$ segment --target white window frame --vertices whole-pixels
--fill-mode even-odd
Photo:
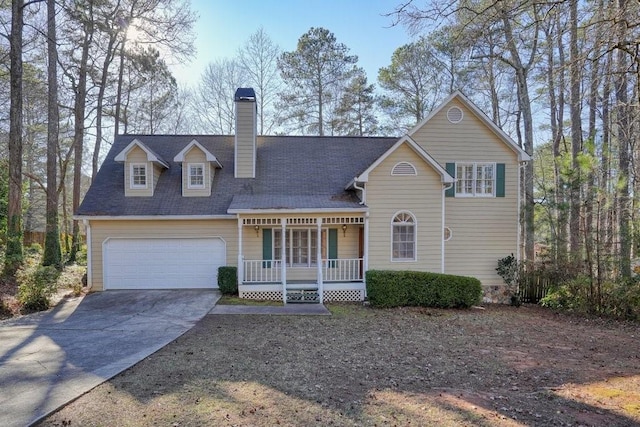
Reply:
[[[130,163],[130,188],[135,189],[147,189],[149,180],[148,173],[148,167],[147,163]],[[135,175],[134,172],[136,168],[144,168],[144,175],[145,181],[144,185],[140,184],[136,184],[135,181],[136,176],[143,176],[141,175]]]
[[[295,227],[286,229],[286,262],[288,267],[308,267],[317,266],[317,246],[312,246],[312,240],[317,238],[317,228],[299,228]],[[293,263],[294,255],[294,250],[301,250],[301,247],[293,248],[293,237],[294,231],[307,231],[307,258],[306,262]],[[272,252],[274,260],[280,260],[282,255],[276,256],[276,249],[280,250],[281,238],[282,229],[273,229],[272,244]],[[326,228],[322,228],[321,232],[322,236],[321,259],[328,259],[329,234]],[[302,257],[298,253],[296,257]]]
[[[455,165],[456,180],[455,187],[455,197],[495,197],[497,180],[496,178],[497,166],[496,162],[456,162]],[[465,168],[471,168],[471,179],[466,179],[460,176],[459,171],[460,167]],[[486,173],[486,168],[491,166],[491,172],[492,176],[490,179],[478,177],[478,169],[482,168],[483,173]],[[481,187],[486,189],[486,184],[490,182],[491,184],[491,191],[478,191]],[[464,184],[469,182],[470,186]]]
[[[189,189],[205,189],[205,178],[206,174],[205,167],[204,163],[188,163],[187,166],[187,183]],[[197,177],[197,175],[192,174],[192,168],[197,168],[199,167],[202,171],[202,184],[192,184],[192,177]]]
[[[390,225],[391,245],[391,262],[413,262],[417,261],[417,221],[415,215],[409,211],[404,210],[396,212],[392,217]],[[410,258],[395,256],[394,242],[395,243],[394,237],[397,228],[401,227],[405,227],[410,224],[413,228],[413,257]],[[411,222],[396,222],[396,219],[401,216],[408,216],[411,220]]]

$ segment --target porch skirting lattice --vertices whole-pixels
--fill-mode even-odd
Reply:
[[[324,302],[345,302],[364,301],[365,297],[365,291],[356,289],[342,289],[338,290],[325,290],[323,294],[324,296]],[[268,290],[256,290],[244,291],[240,290],[239,293],[240,298],[259,300],[265,300],[282,301],[282,291]]]

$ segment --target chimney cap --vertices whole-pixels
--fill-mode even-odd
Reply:
[[[255,92],[253,88],[237,88],[236,92],[234,97],[235,101],[245,101],[254,102],[256,101],[256,97]]]

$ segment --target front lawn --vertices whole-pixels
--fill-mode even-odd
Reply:
[[[640,425],[640,361],[638,324],[572,317],[530,305],[519,308],[491,305],[485,310],[439,310],[418,308],[379,310],[357,305],[330,305],[333,316],[308,316],[208,315],[186,334],[158,352],[45,419],[41,426],[81,425],[252,426],[387,426],[548,426],[552,425],[619,426]]]

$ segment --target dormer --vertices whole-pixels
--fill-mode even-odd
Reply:
[[[125,197],[134,197],[138,196],[147,197],[153,196],[156,185],[162,171],[170,167],[167,163],[138,139],[134,139],[128,146],[115,156],[115,161],[124,163],[124,171]]]
[[[222,167],[217,158],[194,139],[182,150],[173,158],[174,162],[181,163],[182,167],[182,195],[185,197],[207,197],[211,195],[212,184],[215,173],[215,169]]]

